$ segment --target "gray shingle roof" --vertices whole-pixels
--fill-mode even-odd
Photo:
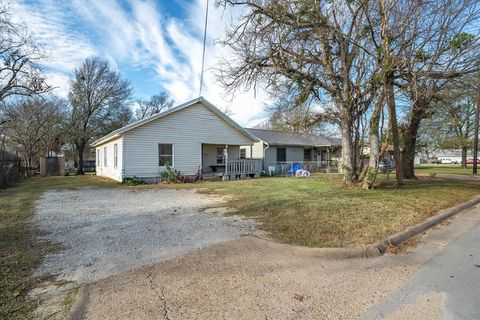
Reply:
[[[270,130],[246,128],[248,131],[258,138],[270,145],[277,145],[300,146],[320,147],[325,146],[341,146],[341,139],[322,136],[310,134],[306,134],[286,132]]]

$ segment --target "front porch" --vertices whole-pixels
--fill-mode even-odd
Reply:
[[[253,178],[260,175],[263,165],[263,160],[261,159],[245,158],[246,153],[242,150],[240,145],[224,145],[202,144],[202,178],[217,177],[222,178],[222,180],[239,179],[248,177]]]

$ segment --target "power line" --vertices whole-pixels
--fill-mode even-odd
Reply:
[[[203,84],[204,65],[205,57],[206,40],[207,32],[208,11],[209,4],[209,0],[207,0],[206,11],[205,17],[204,32],[203,44],[202,61],[201,70],[200,81],[199,96],[201,96]]]

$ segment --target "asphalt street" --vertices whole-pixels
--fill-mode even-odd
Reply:
[[[376,304],[362,319],[420,319],[420,316],[424,319],[480,319],[480,222],[476,224],[447,246],[428,262],[424,265],[399,289],[390,294],[387,298]]]

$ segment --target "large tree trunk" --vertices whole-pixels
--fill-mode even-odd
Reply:
[[[381,112],[383,108],[384,100],[382,95],[379,99],[370,119],[369,130],[370,155],[369,162],[367,172],[364,178],[363,188],[370,189],[373,185],[377,177],[380,158],[380,145],[379,128]]]
[[[351,183],[357,182],[358,176],[355,160],[355,152],[353,144],[353,136],[352,132],[353,124],[351,120],[348,115],[342,114],[341,120],[342,138],[342,164],[341,168],[344,174],[344,181]]]
[[[416,142],[419,128],[421,122],[425,117],[428,106],[428,102],[421,98],[417,98],[413,104],[412,109],[410,116],[410,120],[403,133],[404,147],[402,154],[402,160],[401,164],[403,172],[403,177],[407,179],[416,179],[414,168],[415,162]]]
[[[390,39],[388,27],[388,10],[386,7],[386,0],[379,0],[381,19],[382,22],[381,27],[381,34],[383,49],[383,58],[381,59],[381,63],[383,71],[383,78],[384,96],[387,104],[389,128],[391,132],[394,152],[397,185],[403,185],[403,174],[401,164],[401,157],[399,143],[399,136],[397,122],[394,88],[394,69],[391,55],[390,44]]]
[[[385,75],[384,80],[385,95],[388,112],[389,129],[390,128],[394,152],[395,167],[396,175],[396,180],[398,185],[403,185],[403,174],[401,162],[401,157],[399,141],[399,135],[397,121],[395,100],[394,93],[393,80],[392,75],[389,73]]]
[[[468,147],[466,146],[462,146],[461,163],[461,167],[463,168],[467,168],[467,164],[466,163],[467,159]]]
[[[76,146],[78,155],[78,161],[76,173],[78,175],[83,175],[84,173],[83,166],[84,168],[84,154],[86,143],[83,142],[83,141],[75,145]]]

